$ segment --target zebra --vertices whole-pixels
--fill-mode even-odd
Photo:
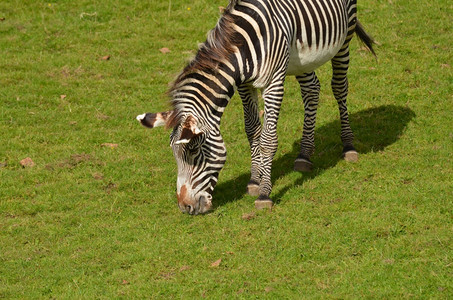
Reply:
[[[313,167],[310,158],[314,150],[314,132],[320,85],[314,70],[331,60],[333,70],[331,88],[339,106],[344,159],[351,161],[358,160],[358,155],[353,145],[353,133],[350,127],[346,102],[348,87],[349,43],[355,33],[370,51],[375,55],[372,37],[367,34],[356,16],[356,0],[232,0],[224,11],[217,24],[208,34],[206,42],[200,46],[195,57],[183,70],[170,87],[172,110],[159,113],[147,113],[137,116],[137,120],[147,127],[165,126],[173,129],[169,139],[178,168],[177,183],[177,197],[180,210],[190,214],[204,213],[212,209],[212,193],[217,182],[219,173],[226,161],[226,148],[220,132],[221,117],[232,96],[237,90],[243,103],[245,129],[251,152],[251,176],[247,188],[248,194],[257,197],[254,204],[257,209],[270,208],[274,205],[270,195],[272,190],[271,177],[272,161],[277,149],[277,124],[284,91],[284,81],[287,75],[295,76],[300,86],[305,111],[300,153],[295,161],[294,170],[308,171]],[[264,100],[264,117],[261,125],[258,105],[258,89]]]

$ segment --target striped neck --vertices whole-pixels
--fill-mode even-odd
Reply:
[[[220,68],[212,72],[207,72],[198,70],[179,78],[171,92],[172,98],[172,103],[178,118],[190,114],[197,117],[203,125],[211,129],[215,129],[219,127],[221,118],[225,109],[234,93],[236,88],[236,81],[235,76],[230,75],[231,70],[228,72],[221,70],[225,68]]]

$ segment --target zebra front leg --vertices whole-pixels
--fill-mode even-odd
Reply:
[[[247,185],[247,193],[253,196],[259,196],[260,174],[260,169],[261,160],[260,147],[261,123],[259,117],[258,100],[257,89],[250,85],[239,86],[238,91],[242,101],[243,105],[245,128],[246,134],[250,145],[251,157],[251,177],[249,182]]]
[[[320,84],[315,72],[307,73],[296,77],[299,83],[304,104],[304,120],[303,133],[301,141],[301,150],[294,164],[295,171],[308,172],[312,170],[312,163],[310,158],[314,151],[315,145],[314,140],[314,136],[316,117],[317,109],[319,100]]]
[[[332,64],[333,74],[331,84],[333,93],[338,103],[340,115],[341,127],[341,138],[343,145],[343,156],[346,161],[354,162],[358,160],[358,154],[353,145],[354,136],[352,131],[350,125],[346,101],[348,93],[348,81],[347,74],[349,63],[349,50],[348,46],[344,46],[332,60]]]
[[[259,189],[259,196],[255,202],[255,206],[257,209],[270,208],[273,206],[273,202],[270,197],[272,186],[271,177],[272,161],[277,149],[278,144],[277,129],[277,125],[279,113],[284,92],[284,88],[283,84],[284,80],[284,74],[282,79],[270,84],[264,91],[263,95],[265,106],[264,118],[260,140],[260,146],[261,160],[260,171],[261,179]]]

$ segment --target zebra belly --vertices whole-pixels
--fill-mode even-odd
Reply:
[[[298,41],[290,50],[289,61],[287,71],[287,75],[299,75],[313,71],[333,58],[338,52],[342,48],[342,43],[338,43],[338,45],[320,48],[315,47],[303,47]]]

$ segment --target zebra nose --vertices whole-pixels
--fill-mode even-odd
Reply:
[[[202,194],[199,199],[199,213],[205,213],[209,211],[212,207],[212,197],[210,194],[206,193],[207,194]]]
[[[212,197],[209,193],[206,197],[206,201],[209,203],[213,202],[212,201]]]
[[[187,205],[186,207],[186,211],[191,215],[195,214],[194,213],[194,207],[191,205]]]

